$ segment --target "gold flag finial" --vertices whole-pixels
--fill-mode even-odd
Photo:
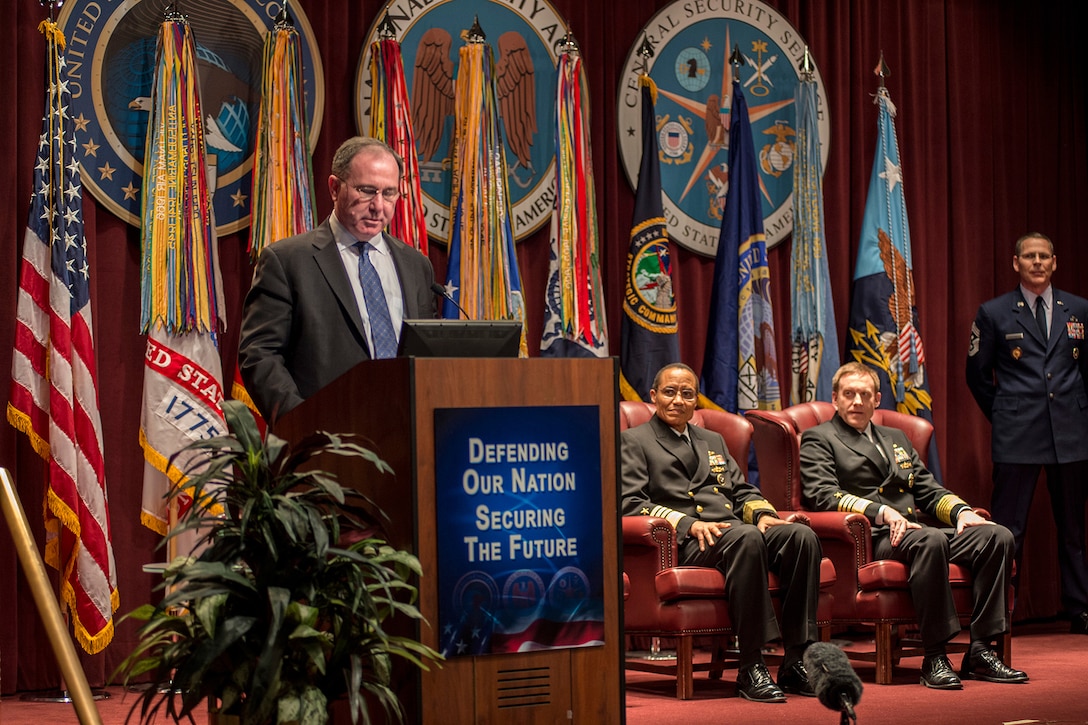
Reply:
[[[798,67],[802,78],[802,80],[809,81],[813,80],[815,70],[815,66],[808,46],[806,44],[802,59]]]

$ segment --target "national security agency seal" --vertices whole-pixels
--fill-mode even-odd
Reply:
[[[156,46],[167,3],[154,0],[130,0],[113,4],[92,0],[72,0],[64,5],[58,21],[66,39],[65,54],[71,82],[72,108],[83,182],[101,204],[131,225],[140,226],[144,150],[156,64]],[[186,0],[180,5],[195,37],[207,153],[216,178],[213,200],[217,234],[225,235],[248,226],[252,191],[253,145],[260,103],[264,38],[282,12],[283,3],[269,0]],[[317,46],[309,21],[296,4],[290,6],[290,17],[299,33],[307,115],[310,126],[309,145],[311,151],[320,132],[324,95],[323,73]]]
[[[791,233],[793,224],[792,198],[796,127],[795,95],[800,79],[799,65],[804,57],[806,42],[780,12],[758,1],[711,0],[695,3],[679,0],[664,7],[644,25],[627,57],[617,99],[618,134],[623,167],[632,186],[636,187],[641,158],[641,112],[638,80],[643,60],[639,52],[644,36],[655,49],[646,69],[659,91],[655,109],[659,135],[662,199],[670,235],[676,243],[700,254],[715,257],[728,185],[729,131],[733,72],[728,60],[735,46],[747,62],[736,71],[748,104],[755,150],[758,158],[767,247],[773,246]],[[829,153],[830,125],[822,79],[815,70],[822,161],[825,167]]]
[[[356,78],[356,119],[359,132],[366,133],[370,127],[371,87],[371,45],[379,39],[379,27],[388,19],[395,31],[393,37],[400,42],[406,85],[412,101],[413,123],[428,234],[433,241],[447,243],[450,232],[450,203],[452,192],[452,158],[454,81],[465,36],[477,17],[492,50],[504,135],[513,235],[519,242],[549,222],[555,202],[555,119],[556,73],[560,45],[567,31],[567,24],[546,0],[518,3],[489,0],[443,0],[413,3],[390,0],[380,9],[364,43]]]

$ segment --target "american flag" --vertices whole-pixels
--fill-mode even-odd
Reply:
[[[10,423],[28,436],[35,450],[50,463],[46,495],[47,561],[62,572],[61,595],[71,611],[75,636],[89,654],[103,650],[113,638],[113,614],[119,603],[108,513],[90,301],[90,273],[82,220],[80,168],[76,156],[75,121],[68,115],[71,99],[63,50],[63,33],[49,21],[42,26],[47,39],[49,85],[34,177],[34,189],[24,243],[19,289],[11,392],[7,413]]]

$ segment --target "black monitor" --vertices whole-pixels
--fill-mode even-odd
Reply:
[[[405,319],[402,325],[398,357],[515,357],[519,356],[522,325],[520,321],[510,321],[435,319]]]

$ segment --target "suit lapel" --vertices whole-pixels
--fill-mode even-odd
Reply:
[[[1054,352],[1060,339],[1067,336],[1067,325],[1069,318],[1069,310],[1064,304],[1058,291],[1054,288],[1052,296],[1053,302],[1052,306],[1053,308],[1050,329],[1050,333],[1047,346],[1047,356]]]
[[[330,223],[327,219],[319,229],[321,233],[315,241],[314,259],[324,278],[341,305],[346,311],[361,338],[365,341],[366,337],[356,298],[346,273],[343,261]]]
[[[671,427],[655,415],[653,419],[656,433],[659,444],[683,466],[693,481],[697,480],[695,475],[698,471],[699,467],[690,445],[684,442]],[[695,465],[694,470],[692,464],[694,460]],[[707,447],[704,441],[703,448]],[[690,425],[688,431],[692,431]]]
[[[710,473],[709,460],[709,445],[697,428],[689,424],[688,431],[692,441],[692,447],[694,448],[697,466],[692,480],[698,481],[703,480],[708,477]]]
[[[836,433],[841,443],[855,453],[864,457],[875,465],[879,471],[886,473],[888,469],[888,464],[872,442],[863,434],[859,432],[836,415],[833,419],[836,427]]]
[[[894,448],[892,442],[877,426],[873,426],[872,430],[876,445],[884,452],[885,457],[881,457],[881,464],[890,476],[894,472],[895,466],[895,461]]]
[[[1049,345],[1048,340],[1044,340],[1034,315],[1034,311],[1031,305],[1029,305],[1018,288],[1017,302],[1013,309],[1018,324],[1025,332],[1029,336],[1038,342],[1045,352]],[[1054,335],[1050,334],[1049,343],[1053,342]],[[1052,331],[1055,325],[1051,324]]]
[[[403,314],[405,319],[410,319],[418,316],[418,312],[409,307],[409,300],[406,293],[407,287],[404,275],[408,265],[403,256],[407,253],[420,253],[410,247],[397,245],[389,234],[382,233],[394,264],[400,286],[402,301]]]

